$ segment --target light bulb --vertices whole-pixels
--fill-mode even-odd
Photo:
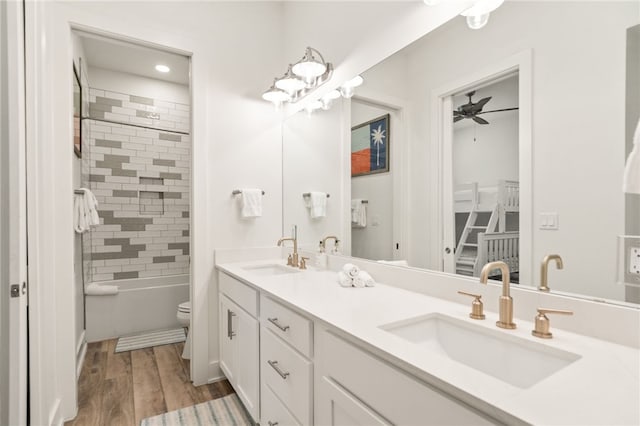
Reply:
[[[488,23],[488,18],[489,20],[490,13],[485,13],[487,14],[477,15],[471,15],[466,17],[466,21],[469,28],[472,29],[479,29],[483,27]]]
[[[299,62],[293,65],[291,69],[294,74],[302,78],[307,85],[307,87],[311,87],[317,77],[325,73],[327,67],[324,60],[320,61],[314,57],[312,48],[307,47],[305,54]],[[320,55],[318,51],[319,57]]]
[[[359,75],[344,83],[339,89],[342,96],[346,98],[351,98],[354,93],[354,88],[359,86],[363,84],[364,79]]]
[[[479,29],[483,27],[487,24],[489,18],[489,14],[500,6],[501,6],[504,0],[477,0],[472,7],[468,8],[460,14],[467,18],[467,25],[472,29]]]

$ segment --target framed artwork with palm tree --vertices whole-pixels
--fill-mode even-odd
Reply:
[[[389,170],[390,114],[381,116],[351,128],[351,176],[354,177],[390,171]]]

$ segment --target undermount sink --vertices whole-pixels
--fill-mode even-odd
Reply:
[[[280,275],[300,272],[300,270],[292,267],[273,263],[275,264],[265,264],[248,266],[241,268],[252,273],[265,276],[272,275]]]
[[[380,326],[380,328],[399,337],[435,352],[452,360],[520,388],[527,388],[552,375],[580,358],[578,355],[517,337],[508,335],[508,331],[494,330],[441,314],[436,313]]]

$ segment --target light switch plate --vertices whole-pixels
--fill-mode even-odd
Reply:
[[[559,218],[557,212],[541,212],[539,215],[540,220],[540,224],[539,228],[542,230],[559,230]]]

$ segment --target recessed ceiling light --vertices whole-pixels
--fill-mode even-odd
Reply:
[[[168,66],[160,64],[159,64],[155,66],[155,69],[159,72],[163,73],[167,73],[171,70],[170,69]]]

